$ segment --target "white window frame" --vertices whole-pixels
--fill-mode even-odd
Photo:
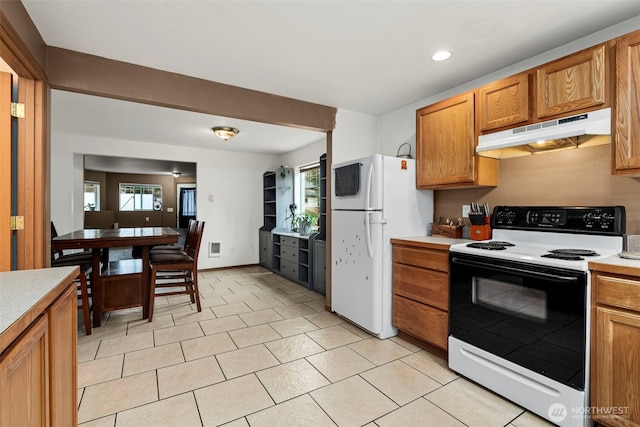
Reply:
[[[100,209],[100,182],[96,181],[88,180],[84,180],[83,187],[83,195],[84,211],[92,211],[90,210],[99,211]],[[85,191],[88,184],[94,187],[95,191],[94,190],[95,196],[95,203],[93,207],[95,209],[91,209],[88,201],[86,196],[87,192]]]
[[[118,210],[124,212],[155,211],[154,206],[159,202],[162,207],[162,185],[158,184],[121,183],[119,182],[118,195]],[[134,203],[133,209],[123,209],[122,200],[122,193],[123,187],[135,187],[133,195]],[[143,189],[152,189],[150,205],[144,202],[149,199],[140,196],[140,205],[135,207],[135,195],[140,194],[135,191],[137,190],[141,190]],[[140,193],[144,196],[141,191]],[[124,205],[128,204],[128,202]]]

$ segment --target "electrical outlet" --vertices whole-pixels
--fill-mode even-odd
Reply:
[[[469,216],[470,209],[470,205],[462,205],[462,217],[468,218]]]
[[[148,218],[147,216],[145,219],[146,222],[149,222],[150,220],[149,216]]]

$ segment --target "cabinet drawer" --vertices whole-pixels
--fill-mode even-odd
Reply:
[[[290,261],[297,264],[298,262],[298,249],[290,246],[281,246],[280,251],[280,255],[281,259],[285,260]]]
[[[600,275],[596,275],[596,302],[599,303],[633,310],[640,311],[640,281],[630,280],[622,278]]]
[[[281,260],[280,273],[284,276],[292,280],[298,281],[298,265],[297,263],[285,260]]]
[[[444,311],[413,301],[398,295],[393,295],[393,312],[392,316],[393,324],[400,330],[446,351],[447,350],[448,328],[448,313]]]
[[[395,263],[393,265],[393,292],[413,300],[434,306],[448,312],[448,274],[443,272],[426,269]]]
[[[448,259],[449,255],[448,251],[444,251],[424,248],[417,248],[402,246],[394,246],[393,251],[393,259],[394,263],[404,264],[446,272],[448,272]]]
[[[298,248],[298,238],[294,237],[286,236],[282,236],[281,235],[280,240],[281,245],[284,245],[293,247]]]

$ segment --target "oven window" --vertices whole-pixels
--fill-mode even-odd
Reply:
[[[490,310],[495,310],[510,315],[537,321],[543,321],[547,319],[547,294],[544,290],[525,287],[522,279],[516,280],[517,284],[507,280],[509,278],[501,279],[493,279],[482,277],[473,277],[472,299],[473,303],[485,307]]]
[[[519,263],[489,261],[485,258],[457,254],[451,257],[450,274],[450,334],[460,340],[576,389],[584,390],[586,337],[586,300],[587,276],[585,272],[551,269]]]

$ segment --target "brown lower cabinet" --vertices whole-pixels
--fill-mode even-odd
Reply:
[[[77,373],[76,369],[77,355],[77,305],[76,286],[69,280],[56,288],[61,290],[59,295],[47,297],[56,299],[43,308],[37,305],[19,319],[0,336],[0,416],[0,427],[39,426],[54,426],[65,427],[77,425]],[[3,338],[7,336],[17,337],[5,348]],[[24,319],[34,319],[27,323]]]
[[[432,243],[429,239],[416,241],[400,239],[392,239],[393,251],[393,306],[392,321],[402,334],[406,334],[425,344],[425,348],[442,357],[446,357],[448,336],[448,282],[449,278],[448,269],[448,252],[450,244],[444,243]]]
[[[612,273],[610,267],[604,267],[605,271],[594,271],[592,275],[592,333],[591,356],[591,399],[592,417],[599,425],[614,427],[640,427],[640,267],[637,275],[620,274]],[[603,267],[592,263],[591,269]]]

